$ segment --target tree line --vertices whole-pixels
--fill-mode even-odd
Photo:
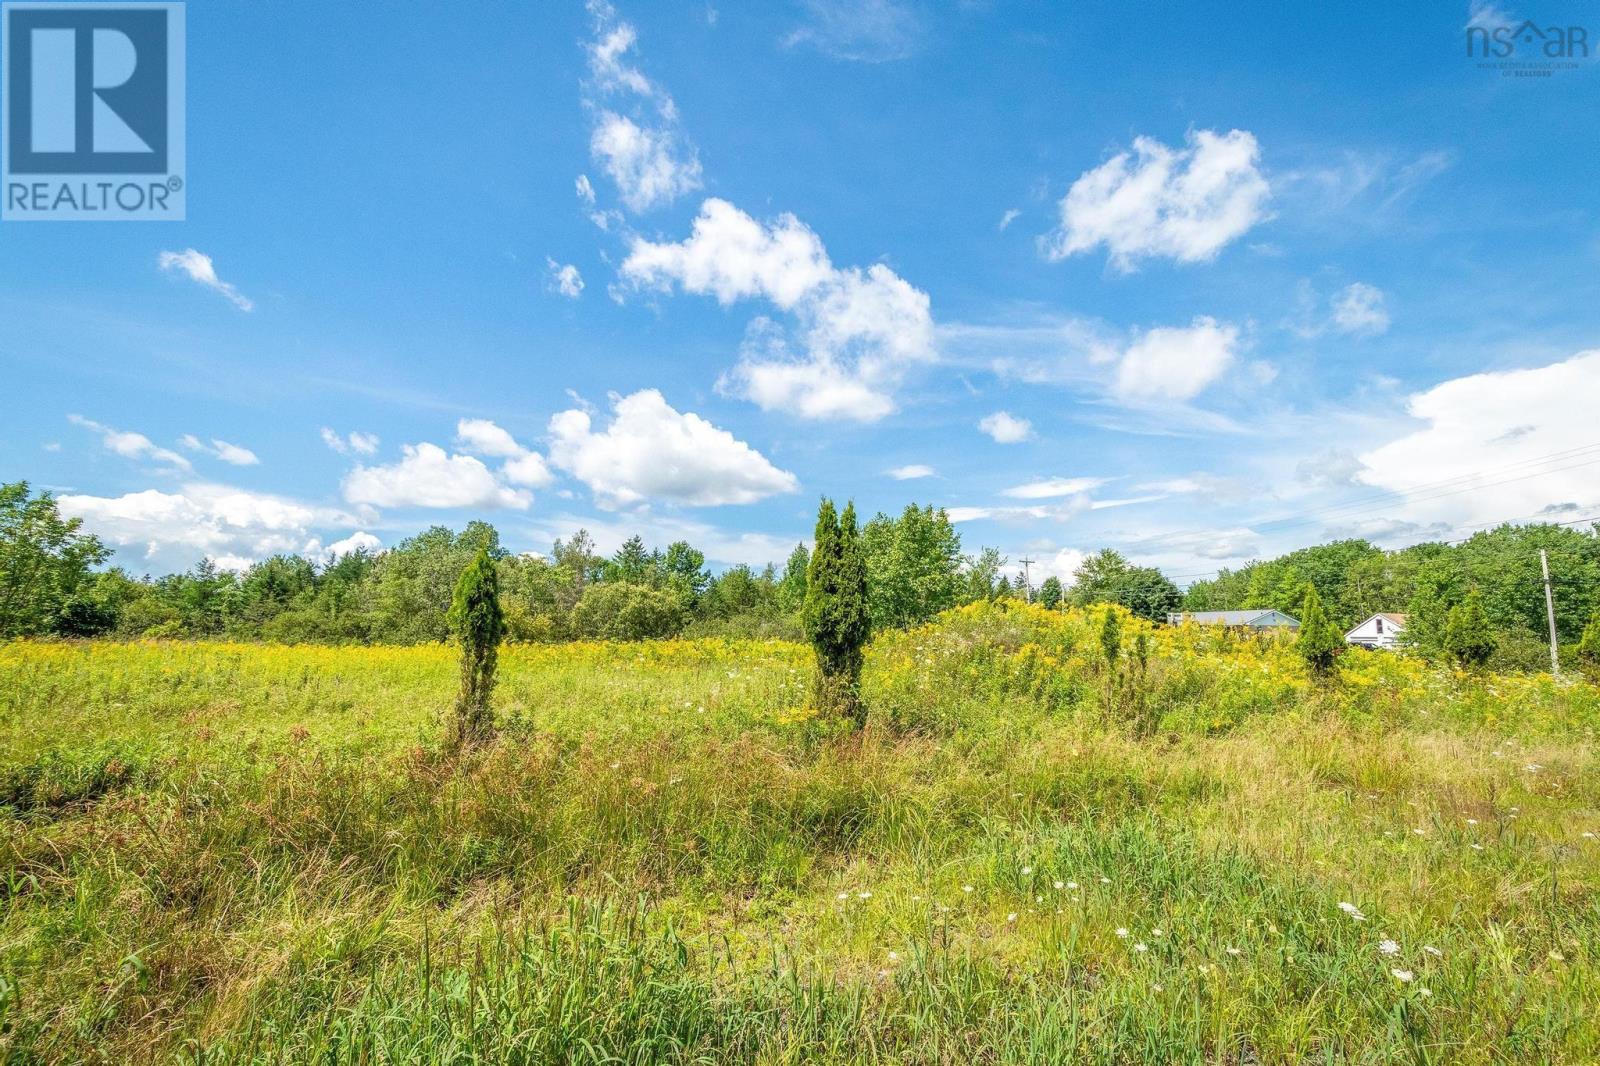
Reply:
[[[450,604],[459,576],[481,550],[494,566],[507,640],[657,639],[685,634],[801,638],[812,551],[798,543],[782,565],[734,566],[713,574],[702,552],[684,540],[653,550],[637,535],[606,556],[584,530],[556,541],[547,555],[511,553],[491,524],[474,521],[458,532],[438,525],[379,552],[355,551],[323,563],[281,553],[234,574],[205,559],[186,572],[141,578],[112,565],[110,550],[59,511],[51,495],[20,482],[0,485],[0,636],[231,638],[290,642],[413,643],[451,639]],[[855,531],[865,575],[865,610],[873,631],[917,625],[948,608],[988,598],[1028,598],[1050,609],[1113,602],[1156,622],[1175,611],[1275,608],[1298,617],[1312,588],[1330,626],[1342,632],[1379,610],[1409,614],[1407,634],[1420,652],[1446,657],[1451,611],[1472,602],[1494,635],[1496,667],[1537,669],[1548,659],[1539,550],[1547,551],[1554,579],[1557,629],[1563,644],[1578,645],[1600,609],[1600,535],[1554,524],[1505,525],[1458,544],[1428,543],[1390,552],[1358,538],[1317,545],[1220,573],[1182,589],[1155,567],[1139,566],[1110,548],[1086,557],[1067,582],[1051,575],[1035,590],[1007,576],[1005,556],[991,547],[969,555],[945,512],[930,506],[910,505],[897,516],[878,514]]]

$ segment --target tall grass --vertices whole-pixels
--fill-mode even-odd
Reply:
[[[1327,1062],[1588,1062],[1600,1058],[1600,894],[1600,783],[1594,739],[1600,696],[1591,685],[1437,672],[1394,656],[1354,656],[1336,687],[1311,685],[1287,648],[1191,629],[1158,632],[1147,672],[1108,680],[1089,617],[1002,606],[963,610],[874,647],[865,684],[875,722],[863,738],[846,737],[804,707],[804,649],[782,643],[709,641],[507,648],[497,701],[503,734],[486,752],[452,762],[436,746],[454,682],[448,649],[345,649],[169,644],[0,646],[0,1059],[22,1062]]]

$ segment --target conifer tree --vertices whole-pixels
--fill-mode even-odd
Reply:
[[[498,646],[504,634],[505,625],[499,598],[498,572],[487,550],[480,549],[463,571],[456,585],[448,617],[450,625],[460,643],[460,682],[448,743],[453,748],[477,744],[489,738],[493,731],[491,699],[497,665]]]
[[[807,586],[801,620],[816,653],[816,670],[813,686],[814,704],[818,709],[847,718],[858,728],[865,724],[866,710],[860,699],[859,684],[865,646],[871,634],[865,562],[853,502],[839,516],[831,500],[824,498],[819,508],[814,544],[807,570]]]
[[[1314,585],[1307,583],[1301,607],[1300,628],[1295,648],[1317,677],[1326,677],[1333,668],[1336,658],[1344,646],[1343,636],[1330,620]]]
[[[1473,588],[1467,595],[1463,602],[1450,610],[1445,628],[1444,641],[1445,649],[1459,665],[1468,668],[1481,668],[1486,664],[1498,645],[1495,636],[1483,608],[1481,597],[1477,589]]]
[[[1058,577],[1050,576],[1041,585],[1039,596],[1039,602],[1046,610],[1056,610],[1060,605],[1063,598],[1063,587]]]

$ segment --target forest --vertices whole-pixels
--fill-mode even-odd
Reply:
[[[758,568],[740,564],[714,573],[702,552],[684,540],[656,548],[633,536],[611,555],[600,554],[586,531],[555,542],[547,554],[511,552],[491,524],[474,521],[458,532],[438,525],[378,552],[358,551],[322,561],[282,553],[235,574],[203,558],[189,571],[153,577],[134,576],[74,520],[61,515],[52,496],[19,482],[0,486],[0,637],[31,636],[264,640],[282,643],[412,644],[447,640],[450,591],[466,563],[483,548],[497,566],[509,640],[520,642],[713,636],[798,638],[810,550],[799,542],[786,560]],[[1549,556],[1557,630],[1562,644],[1576,645],[1600,608],[1600,537],[1595,529],[1553,524],[1506,524],[1457,543],[1428,542],[1389,552],[1361,538],[1314,545],[1179,586],[1155,567],[1141,566],[1109,547],[1089,555],[1066,581],[1053,576],[1031,589],[994,547],[968,552],[944,510],[912,503],[896,516],[877,514],[861,527],[870,613],[875,631],[915,626],[954,606],[997,599],[1028,599],[1050,609],[1115,602],[1148,621],[1163,622],[1169,612],[1273,607],[1297,616],[1309,588],[1314,588],[1332,624],[1343,630],[1378,611],[1406,612],[1415,651],[1440,653],[1449,612],[1475,593],[1495,637],[1495,669],[1545,669],[1549,654],[1539,553]]]

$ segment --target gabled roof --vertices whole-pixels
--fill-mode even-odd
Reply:
[[[1241,610],[1173,612],[1168,615],[1168,623],[1175,624],[1191,621],[1201,624],[1217,624],[1241,626],[1252,625],[1269,625],[1273,624],[1298,626],[1298,620],[1282,612],[1271,609],[1247,609]]]
[[[1386,620],[1399,629],[1403,630],[1406,625],[1406,615],[1402,613],[1384,612],[1378,612],[1369,616],[1346,631],[1346,637],[1375,619],[1380,618]]]

